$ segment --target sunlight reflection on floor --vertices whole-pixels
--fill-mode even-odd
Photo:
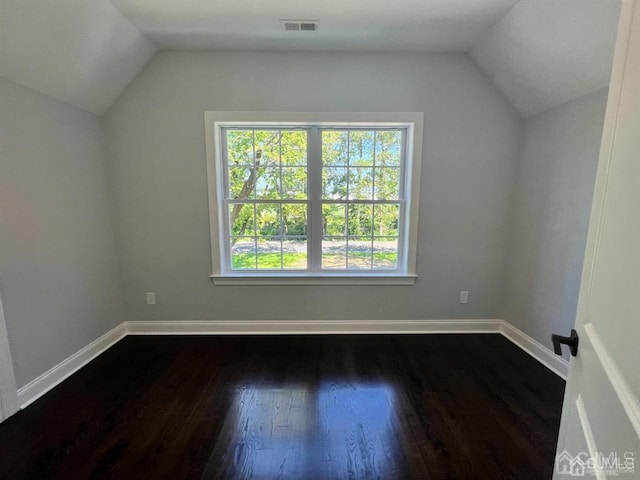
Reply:
[[[327,478],[332,477],[373,478],[399,471],[393,424],[395,393],[392,387],[383,383],[347,383],[327,382],[319,385],[299,385],[283,387],[244,385],[237,388],[231,408],[232,412],[220,435],[217,450],[224,449],[226,478]]]

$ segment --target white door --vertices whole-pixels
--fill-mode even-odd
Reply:
[[[7,335],[2,302],[0,297],[0,422],[16,412],[18,410],[17,401],[17,393]]]
[[[597,176],[576,321],[579,344],[577,355],[571,359],[554,474],[556,480],[575,477],[640,479],[640,163],[640,0],[624,0],[622,10]]]

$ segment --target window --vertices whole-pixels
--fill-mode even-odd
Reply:
[[[422,126],[422,113],[359,113],[205,112],[211,220],[213,281],[222,284],[272,283],[277,284],[412,284],[415,279],[415,254]]]

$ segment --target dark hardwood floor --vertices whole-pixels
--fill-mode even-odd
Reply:
[[[255,479],[394,478],[413,479],[550,479],[559,425],[564,382],[500,335],[486,335],[162,337],[128,337],[29,407],[0,425],[0,479],[197,479],[202,478]]]

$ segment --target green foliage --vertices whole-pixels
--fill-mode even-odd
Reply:
[[[305,269],[307,265],[307,257],[306,253],[285,252],[282,255],[282,264],[285,269]],[[252,270],[256,268],[256,253],[235,253],[232,258],[232,267],[235,269],[248,269]],[[258,269],[281,269],[281,260],[280,253],[258,253]],[[380,267],[390,267],[395,266],[397,259],[397,252],[373,252],[373,258],[374,264]],[[364,265],[371,257],[371,253],[361,252],[351,252],[350,258],[356,260],[360,260],[360,264]],[[344,253],[342,254],[327,254],[323,255],[323,263],[331,264],[332,260],[337,259],[344,264]]]
[[[229,217],[232,246],[242,237],[255,237],[259,239],[281,239],[289,236],[304,237],[307,233],[308,215],[306,203],[290,203],[285,201],[307,200],[307,130],[249,129],[228,129],[226,139],[228,169]],[[322,199],[332,201],[339,200],[345,203],[322,203],[324,237],[342,237],[347,236],[368,238],[397,237],[400,217],[399,203],[377,204],[363,202],[384,200],[390,202],[399,201],[402,133],[396,130],[321,130],[322,174]],[[234,254],[234,268],[255,268],[255,253]],[[278,254],[260,254],[260,263],[270,264],[270,255],[277,256],[277,268],[281,268]],[[287,262],[299,261],[299,253],[285,253]],[[257,203],[257,201],[281,200],[285,203]],[[243,266],[251,263],[250,256],[254,258],[252,267]]]
[[[282,256],[282,266],[286,269],[305,269],[307,266],[307,257],[306,253],[299,253],[285,252]],[[232,267],[235,269],[256,269],[256,253],[239,253],[232,256]],[[280,253],[260,253],[258,256],[258,268],[263,269],[281,269],[281,260]]]

